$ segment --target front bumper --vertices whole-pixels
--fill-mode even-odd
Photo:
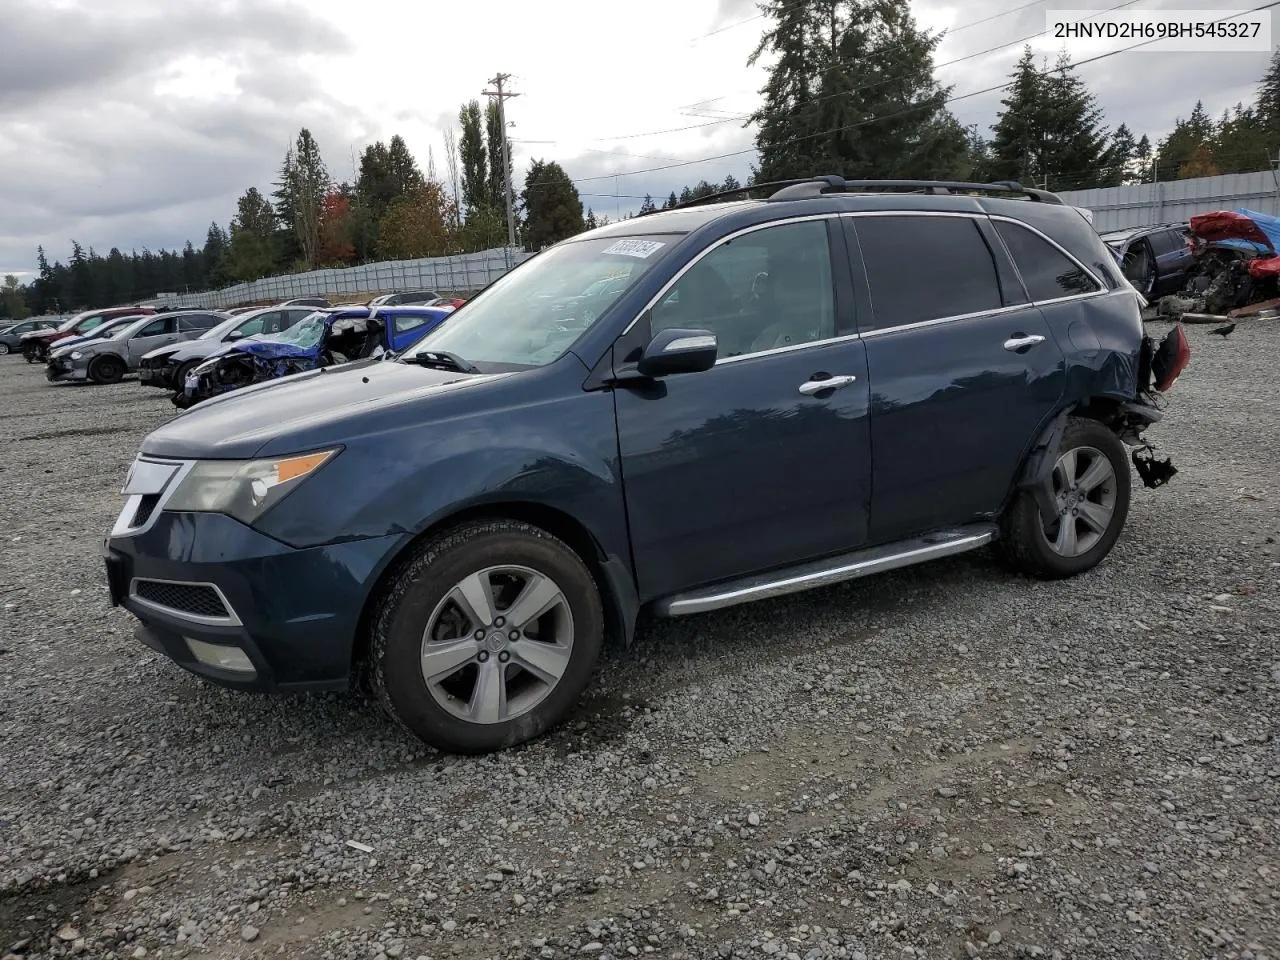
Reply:
[[[172,389],[174,385],[173,380],[175,369],[171,364],[165,363],[156,366],[147,361],[143,361],[138,370],[139,381],[141,385],[167,389]]]
[[[125,607],[141,622],[135,631],[140,640],[186,669],[221,685],[241,689],[271,691],[347,689],[350,685],[351,660],[365,602],[384,568],[408,537],[397,535],[296,550],[231,518],[218,514],[160,512],[140,525],[138,532],[117,535],[121,525],[103,544],[112,604]]]
[[[51,382],[81,380],[88,380],[88,371],[89,357],[74,361],[67,357],[57,357],[49,360],[46,366],[46,377]]]

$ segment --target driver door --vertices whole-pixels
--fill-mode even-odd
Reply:
[[[662,328],[706,329],[717,335],[720,358],[709,371],[618,383],[614,392],[620,456],[640,596],[649,598],[847,551],[865,544],[870,488],[869,394],[864,346],[855,333],[850,275],[841,232],[835,219],[813,219],[763,227],[720,242],[683,272],[636,325],[640,342]],[[823,389],[820,382],[831,378],[835,386]]]

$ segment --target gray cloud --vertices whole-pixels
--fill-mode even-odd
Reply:
[[[6,174],[0,185],[0,271],[30,270],[37,244],[44,244],[50,259],[66,259],[72,238],[97,249],[179,247],[189,239],[200,244],[211,220],[227,224],[237,196],[252,184],[268,191],[287,147],[301,126],[309,126],[325,151],[346,163],[348,145],[371,136],[371,126],[350,107],[322,95],[298,64],[303,56],[348,53],[348,39],[298,4],[257,0],[157,6],[132,0],[113,0],[109,15],[99,15],[90,7],[69,10],[34,0],[18,0],[17,9],[5,12],[5,56],[0,63],[0,167]],[[237,88],[232,99],[181,98],[155,91],[180,60],[191,55],[218,58]]]

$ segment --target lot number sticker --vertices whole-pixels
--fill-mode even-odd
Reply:
[[[606,254],[615,254],[641,258],[647,258],[664,246],[665,242],[631,239],[619,241],[602,251]]]

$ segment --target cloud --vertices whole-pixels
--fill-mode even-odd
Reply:
[[[343,142],[366,133],[359,114],[309,80],[303,66],[308,57],[344,55],[351,50],[346,36],[299,5],[257,0],[157,7],[124,0],[112,2],[108,16],[91,6],[61,7],[20,0],[5,16],[5,57],[0,58],[0,154],[0,209],[6,210],[0,233],[0,264],[30,264],[37,244],[48,245],[51,259],[65,258],[72,237],[103,252],[111,246],[177,247],[189,238],[200,241],[210,220],[226,222],[236,196],[251,184],[268,187],[292,136],[302,125],[310,126],[322,142]]]

